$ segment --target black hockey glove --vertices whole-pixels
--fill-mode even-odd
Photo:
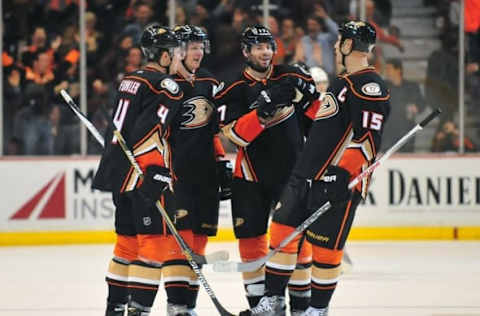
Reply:
[[[220,200],[226,200],[230,199],[232,194],[231,187],[233,175],[233,166],[229,160],[224,160],[220,161],[217,161],[217,165],[216,167],[217,173],[217,177],[219,181],[220,191]]]
[[[326,172],[322,179],[317,181],[312,181],[311,189],[308,200],[308,209],[316,209],[322,206],[325,202],[329,201],[334,206],[341,204],[349,200],[351,196],[352,190],[348,188],[350,173],[345,169],[341,167],[332,165],[328,167]]]
[[[286,81],[282,81],[266,90],[262,90],[256,101],[258,105],[257,113],[260,118],[267,119],[273,117],[273,116],[279,108],[291,105],[291,102],[295,95],[294,87]]]
[[[154,202],[160,198],[161,194],[168,186],[171,181],[171,177],[169,169],[161,166],[155,165],[148,166],[144,175],[144,179],[142,185],[137,189],[143,196],[150,200]]]
[[[289,79],[292,85],[303,95],[303,99],[305,99],[309,101],[307,102],[311,102],[314,100],[319,98],[320,94],[316,89],[315,83],[312,81],[310,82],[303,79],[299,77],[290,77]]]

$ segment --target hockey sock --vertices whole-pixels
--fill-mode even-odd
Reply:
[[[263,267],[255,271],[242,273],[247,300],[250,306],[253,307],[257,305],[264,293],[265,288],[264,284],[265,278],[265,268]],[[262,235],[256,237],[239,239],[239,250],[241,258],[243,262],[253,261],[266,255],[268,248],[266,235]]]
[[[340,264],[336,265],[324,264],[319,263],[314,261],[312,269],[312,283],[311,281],[312,290],[311,301],[310,306],[317,308],[324,308],[328,306],[332,296],[336,288],[339,277],[341,273],[341,269]]]
[[[194,274],[189,283],[187,301],[187,305],[188,309],[193,309],[195,308],[199,290],[199,285],[198,278]],[[205,255],[205,251],[208,239],[208,235],[203,235],[193,234],[193,241],[194,245],[193,248],[194,252],[201,255]]]
[[[152,306],[156,296],[160,282],[161,276],[161,265],[159,264],[148,263],[140,261],[133,261],[129,268],[129,286],[130,300],[132,303],[142,307],[149,308]]]
[[[325,308],[328,306],[341,274],[341,262],[343,251],[341,250],[334,250],[312,245],[313,253],[312,278],[312,284],[311,282],[312,289],[311,306],[317,308]]]
[[[128,299],[128,275],[129,263],[128,261],[113,257],[109,265],[108,271],[105,279],[107,283],[108,287],[107,307],[107,311],[112,311],[127,303]]]
[[[311,292],[311,263],[301,264],[297,263],[296,268],[290,278],[288,285],[288,290],[290,301],[290,311],[305,311],[310,304]]]
[[[164,285],[167,296],[167,302],[172,304],[179,305],[187,305],[189,298],[191,295],[189,288],[190,280],[192,277],[193,272],[187,260],[170,260],[165,262],[162,268],[162,272],[164,281]]]

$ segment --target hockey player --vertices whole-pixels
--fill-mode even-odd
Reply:
[[[269,30],[261,25],[245,28],[241,37],[242,51],[246,61],[246,68],[236,81],[228,84],[217,95],[218,108],[223,132],[238,148],[232,186],[232,213],[235,236],[239,241],[239,250],[242,261],[252,261],[264,256],[268,250],[268,243],[266,235],[268,221],[271,208],[275,206],[286,183],[304,142],[303,128],[299,125],[305,115],[313,118],[319,105],[318,98],[319,94],[315,91],[315,86],[309,73],[296,67],[285,65],[272,65],[272,58],[276,49],[274,39]],[[292,298],[294,310],[304,310],[308,307],[310,279],[308,264],[312,256],[307,252],[301,252],[305,262],[304,268],[296,274],[291,287],[295,294]],[[264,293],[264,267],[254,272],[243,273],[244,284],[248,301],[251,306],[255,306]],[[295,268],[295,262],[290,265]]]
[[[366,193],[370,178],[365,178],[352,190],[348,190],[348,183],[375,160],[380,143],[384,124],[389,114],[389,94],[383,81],[373,68],[368,65],[367,56],[375,44],[376,36],[375,30],[370,24],[360,21],[351,21],[340,26],[339,38],[335,46],[337,67],[346,69],[344,74],[336,78],[331,84],[312,125],[306,145],[289,180],[287,188],[282,195],[279,209],[275,212],[271,226],[271,247],[275,247],[305,219],[328,200],[334,206],[307,229],[306,234],[313,247],[312,292],[310,307],[303,315],[324,316],[328,314],[328,307],[341,272],[340,266],[344,245],[350,230],[357,206]],[[266,295],[255,308],[240,314],[242,315],[277,315],[282,308],[284,291],[291,273],[290,264],[296,261],[296,239],[284,248],[266,263]]]
[[[117,236],[113,258],[110,263],[106,277],[108,292],[106,316],[123,316],[128,299],[128,316],[148,316],[160,283],[161,265],[164,261],[164,246],[172,243],[172,237],[166,235],[165,225],[160,214],[154,205],[154,201],[160,199],[162,191],[168,186],[168,178],[172,176],[169,150],[168,137],[171,124],[181,105],[183,93],[178,84],[166,74],[174,69],[179,57],[175,52],[181,43],[171,29],[152,23],[144,29],[141,39],[141,48],[148,62],[145,67],[126,75],[120,83],[115,100],[116,109],[107,133],[105,149],[95,177],[93,187],[100,190],[112,192],[115,208],[115,229]],[[143,182],[131,166],[112,133],[113,129],[119,129],[144,173]]]
[[[226,155],[218,135],[219,128],[214,96],[220,87],[218,81],[206,70],[200,67],[204,54],[209,51],[209,42],[207,34],[195,25],[175,26],[174,30],[185,46],[185,57],[177,72],[173,77],[184,93],[181,110],[172,127],[169,141],[171,145],[173,169],[177,178],[173,188],[173,193],[166,197],[166,208],[176,213],[176,226],[182,236],[196,253],[204,255],[208,236],[216,236],[219,211],[219,185],[222,184],[222,199],[229,198],[232,170],[222,158]],[[182,253],[169,251],[166,256],[162,271],[168,300],[167,315],[196,315],[194,309],[199,288],[198,280]]]

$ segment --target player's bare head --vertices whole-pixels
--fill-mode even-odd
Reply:
[[[170,29],[168,27],[162,26],[157,23],[153,23],[148,25],[147,25],[143,32],[141,39],[141,49],[148,62],[153,62],[164,68],[168,68],[173,61],[175,50],[180,47],[181,43],[176,34]]]
[[[184,64],[190,71],[194,71],[199,68],[205,53],[210,53],[210,44],[207,33],[201,28],[197,26],[191,25],[184,25],[182,26],[176,26],[174,29],[175,34],[179,37],[181,41],[185,51],[185,55]]]
[[[261,25],[257,25],[248,27],[242,32],[241,44],[242,52],[246,60],[247,65],[256,71],[263,72],[267,71],[271,65],[274,53],[276,52],[276,43],[269,29]]]
[[[335,45],[335,52],[337,57],[337,61],[344,65],[345,63],[345,58],[353,53],[367,56],[373,49],[376,41],[376,32],[374,27],[367,22],[361,21],[349,21],[340,25],[338,41]]]

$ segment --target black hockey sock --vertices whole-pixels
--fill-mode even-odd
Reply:
[[[123,306],[124,309],[128,299],[128,275],[129,263],[120,259],[114,258],[110,262],[107,275],[105,279],[107,283],[108,287],[108,292],[106,314],[108,315],[116,311],[120,311]]]
[[[199,291],[199,285],[190,283],[188,290],[187,303],[187,308],[190,309],[194,309],[196,306],[197,299]]]
[[[190,296],[189,286],[189,282],[192,277],[193,272],[191,268],[186,260],[172,260],[165,262],[162,268],[162,273],[164,281],[164,285],[167,296],[167,302],[172,304],[179,305],[187,305]]]
[[[272,257],[266,264],[265,283],[265,290],[267,296],[284,296],[290,278],[295,268],[296,264],[297,254],[283,253],[279,252]]]
[[[307,264],[297,264],[296,268],[292,275],[288,284],[288,290],[290,301],[290,311],[305,311],[310,304],[311,292],[311,263]]]
[[[321,264],[314,261],[312,269],[312,284],[311,282],[312,290],[311,301],[310,306],[317,308],[324,308],[328,306],[332,296],[336,288],[337,283],[341,272],[340,265]]]
[[[129,287],[130,301],[143,307],[148,308],[152,306],[156,296],[160,282],[161,274],[161,270],[160,265],[151,264],[140,261],[135,261],[130,265],[129,272]]]

